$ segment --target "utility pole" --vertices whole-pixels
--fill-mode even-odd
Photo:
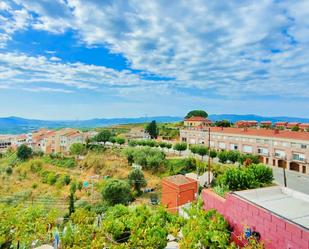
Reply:
[[[283,170],[284,183],[284,187],[287,187],[287,183],[286,174],[285,167],[284,165]]]
[[[211,169],[210,162],[210,128],[209,126],[208,133],[208,188],[210,188],[210,173]]]

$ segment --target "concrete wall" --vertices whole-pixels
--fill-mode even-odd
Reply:
[[[244,239],[240,239],[241,234],[243,234],[245,227],[249,227],[261,234],[261,240],[265,243],[265,247],[269,249],[309,249],[309,231],[274,214],[264,209],[242,199],[232,194],[227,194],[226,199],[221,197],[209,190],[204,189],[202,192],[202,196],[204,203],[204,210],[214,209],[218,210],[218,212],[225,216],[229,223],[234,228],[232,236],[234,241],[243,246]]]

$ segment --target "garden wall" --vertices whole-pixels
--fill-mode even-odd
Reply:
[[[261,240],[264,242],[267,249],[309,249],[309,230],[288,221],[263,208],[245,200],[231,193],[226,195],[226,199],[219,196],[211,190],[205,189],[202,192],[202,196],[205,210],[214,209],[218,210],[218,212],[224,215],[233,229],[232,238],[238,245],[243,246],[245,240],[240,238],[244,231],[244,227],[249,227],[253,230],[259,232],[261,236]]]

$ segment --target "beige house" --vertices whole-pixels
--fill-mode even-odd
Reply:
[[[194,116],[196,117],[192,116],[194,117],[186,118],[184,121],[184,126],[187,127],[206,127],[210,126],[212,122],[209,120],[203,117],[199,116]]]
[[[309,175],[309,132],[296,132],[288,130],[277,130],[246,128],[234,128],[210,127],[210,146],[217,150],[237,150],[243,153],[252,153],[260,156],[261,162],[276,167],[284,167],[288,169],[304,173]],[[208,128],[202,129],[195,127],[187,127],[180,130],[180,140],[192,144],[208,144],[208,137],[209,135]]]

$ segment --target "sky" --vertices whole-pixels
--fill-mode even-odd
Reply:
[[[309,1],[272,0],[218,0],[214,1],[198,0],[42,0],[0,0],[0,117],[11,116],[46,119],[86,119],[93,118],[155,116],[160,115],[183,116],[192,109],[203,109],[212,114],[232,113],[239,114],[255,114],[267,116],[280,116],[309,117]]]

